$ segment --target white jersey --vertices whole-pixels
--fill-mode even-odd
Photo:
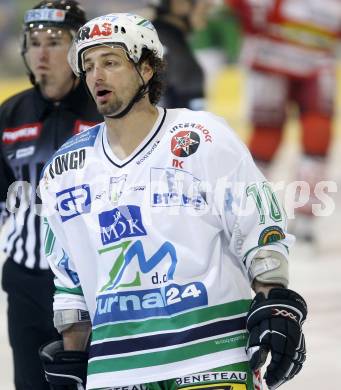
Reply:
[[[207,112],[195,112],[185,109],[164,110],[159,108],[159,117],[152,130],[136,150],[124,160],[119,160],[108,145],[106,125],[102,124],[74,137],[65,144],[45,167],[40,185],[43,201],[49,205],[46,245],[47,258],[56,276],[55,310],[75,308],[89,310],[93,328],[88,369],[88,389],[152,382],[176,377],[246,360],[245,348],[246,340],[245,318],[251,299],[249,268],[252,257],[261,246],[286,254],[292,240],[285,232],[285,223],[282,210],[268,184],[255,165],[247,149],[222,120]]]

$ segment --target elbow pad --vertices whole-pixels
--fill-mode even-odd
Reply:
[[[57,330],[60,334],[64,331],[68,329],[73,325],[82,323],[91,325],[90,317],[88,312],[84,310],[76,309],[66,309],[64,310],[58,310],[54,312],[54,325]]]
[[[285,256],[279,252],[271,250],[259,250],[256,254],[252,260],[249,270],[249,276],[252,283],[255,280],[264,284],[277,284],[281,285],[286,288],[289,282],[288,262]]]

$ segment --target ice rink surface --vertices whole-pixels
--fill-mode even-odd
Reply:
[[[335,390],[339,388],[338,376],[341,371],[341,234],[341,168],[341,137],[339,136],[335,139],[331,153],[328,172],[331,179],[336,182],[338,191],[332,196],[336,207],[329,217],[319,217],[315,219],[315,226],[318,239],[315,245],[310,245],[297,242],[291,253],[290,260],[290,270],[291,280],[290,287],[303,295],[307,301],[309,310],[308,318],[304,326],[307,346],[307,360],[301,373],[290,382],[279,388],[285,390],[301,390],[310,389]],[[14,390],[12,378],[13,374],[12,363],[7,333],[6,314],[6,296],[0,288],[0,390]],[[273,173],[274,180],[281,179],[290,180],[290,174],[293,170],[297,155],[297,144],[290,139],[282,149],[274,166]],[[4,259],[0,258],[0,268]]]

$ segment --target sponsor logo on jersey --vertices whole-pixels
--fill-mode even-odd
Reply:
[[[70,279],[75,284],[73,285],[78,285],[80,281],[77,273],[71,270],[69,266],[69,258],[63,249],[63,256],[59,262],[58,265],[58,267],[64,270],[68,275]]]
[[[193,207],[197,209],[201,209],[205,207],[206,203],[206,193],[201,190],[201,181],[193,176],[192,174],[186,171],[173,168],[151,168],[151,205],[154,207],[161,207],[182,206]]]
[[[178,261],[175,246],[166,240],[150,257],[147,257],[141,240],[130,240],[119,244],[100,249],[99,254],[112,253],[116,255],[115,262],[111,261],[112,267],[108,274],[109,278],[105,284],[100,290],[102,294],[97,297],[97,308],[94,321],[94,325],[111,322],[152,317],[166,316],[209,304],[205,286],[200,282],[194,282],[184,285],[169,283],[174,279],[174,275]],[[141,290],[143,278],[149,280],[156,287],[148,290]]]
[[[208,142],[212,143],[212,137],[210,132],[206,127],[199,123],[186,123],[182,124],[178,124],[173,127],[170,132],[170,134],[183,129],[186,130],[191,131],[191,129],[195,129],[201,132],[203,136],[204,140],[204,142]]]
[[[89,121],[76,120],[73,131],[73,134],[78,134],[83,132],[96,125],[96,122],[87,122]]]
[[[145,185],[136,185],[138,186],[134,186],[130,187],[130,190],[134,192],[143,191],[145,191],[146,187]]]
[[[60,149],[58,151],[58,155],[60,155],[77,150],[88,147],[93,147],[96,141],[98,133],[101,128],[101,124],[99,124],[94,127],[93,127],[88,130],[84,131],[79,134],[72,137],[62,145]]]
[[[84,184],[82,185],[66,189],[56,194],[57,200],[57,209],[61,217],[62,223],[82,214],[90,213],[91,209],[91,203],[90,188],[88,184]]]
[[[141,286],[140,271],[136,272],[132,280],[126,280],[124,274],[132,259],[136,259],[139,265],[140,270],[143,274],[147,274],[156,268],[160,263],[162,266],[162,270],[167,272],[162,275],[157,272],[152,275],[150,279],[153,284],[161,284],[173,279],[174,274],[177,262],[177,257],[175,247],[169,242],[164,242],[156,252],[147,260],[141,240],[134,241],[126,241],[120,244],[99,250],[99,255],[107,252],[120,250],[118,255],[109,274],[110,278],[100,291],[110,290],[119,287],[124,287]],[[120,283],[123,278],[123,284]]]
[[[113,390],[148,390],[149,387],[147,385],[141,384],[137,384],[139,385],[134,385],[119,387],[116,386],[109,389]]]
[[[217,389],[226,388],[225,386],[233,386],[237,384],[232,382],[245,382],[242,384],[244,387],[247,380],[247,373],[240,371],[222,371],[220,372],[205,372],[189,375],[182,377],[176,378],[176,385],[181,386],[188,384],[194,385],[199,384],[209,384],[209,382],[215,382],[209,385],[213,386],[217,385]],[[213,388],[210,386],[205,386],[205,388]],[[199,386],[197,387],[201,389],[203,387]],[[226,381],[231,382],[226,384]],[[234,387],[230,388],[234,390]],[[196,388],[194,387],[191,386],[191,388]],[[223,385],[223,387],[220,386]],[[180,388],[183,389],[183,387]]]
[[[35,123],[31,124],[26,124],[19,127],[5,129],[2,136],[2,140],[4,144],[12,144],[18,142],[31,141],[37,139],[41,133],[42,125],[41,123]]]
[[[243,233],[243,231],[238,221],[237,220],[234,224],[233,228],[234,244],[234,249],[237,255],[241,256],[243,250],[244,244],[246,237]]]
[[[56,157],[54,159],[49,165],[48,171],[52,179],[57,175],[61,175],[64,171],[65,172],[69,170],[74,170],[83,168],[85,164],[86,153],[86,149],[81,149],[63,154]]]
[[[107,194],[107,191],[104,190],[99,193],[95,195],[95,200],[100,200],[104,198]]]
[[[143,225],[140,207],[131,205],[121,206],[108,211],[102,212],[99,216],[99,220],[101,235],[102,244],[105,245],[119,241],[124,238],[143,236],[148,235]]]
[[[178,159],[173,159],[172,161],[172,165],[173,167],[183,169],[183,167],[184,161],[176,160]]]
[[[283,231],[280,227],[276,226],[270,226],[263,230],[260,235],[258,242],[258,245],[262,246],[265,245],[270,244],[283,239],[285,238],[285,235]]]
[[[204,386],[205,390],[247,390],[247,388],[246,384],[239,383],[223,382],[219,382],[218,380],[218,382],[210,384],[205,384]],[[203,385],[192,385],[188,386],[184,385],[181,389],[182,390],[201,390],[203,389]]]
[[[112,177],[110,178],[109,187],[109,201],[115,204],[118,202],[122,194],[123,190],[124,189],[127,177],[127,173],[118,177]]]
[[[136,161],[136,164],[139,165],[143,163],[154,151],[160,142],[158,139],[157,141],[155,141],[151,148],[140,158]]]
[[[134,320],[152,317],[168,317],[174,314],[195,308],[205,306],[208,304],[207,292],[205,286],[200,282],[196,282],[185,285],[171,284],[164,287],[146,290],[126,291],[102,295],[97,298],[97,308],[94,320],[94,326],[98,325],[110,322],[110,323],[119,321]]]
[[[196,132],[192,131],[180,131],[172,137],[171,144],[171,150],[174,155],[178,157],[187,157],[195,153],[199,147],[200,141],[200,137]]]

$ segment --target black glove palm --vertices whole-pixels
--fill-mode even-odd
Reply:
[[[249,358],[251,369],[255,370],[259,368],[264,364],[269,352],[271,352],[271,360],[268,366],[264,377],[269,388],[274,389],[278,387],[283,383],[293,378],[301,369],[304,361],[306,352],[304,336],[302,332],[302,325],[307,315],[307,307],[303,298],[298,294],[292,290],[281,288],[275,288],[269,291],[268,299],[262,293],[258,293],[252,302],[250,310],[247,317],[247,328],[250,333],[247,348],[247,353]]]

